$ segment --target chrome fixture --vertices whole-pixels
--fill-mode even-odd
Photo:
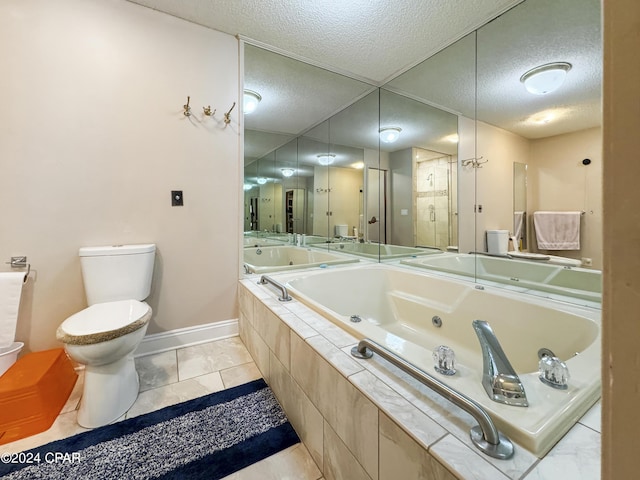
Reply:
[[[515,371],[511,365],[498,340],[488,322],[480,320],[474,320],[472,324],[480,343],[483,359],[483,374],[482,383],[488,395],[493,401],[509,405],[527,407],[528,403],[524,387]]]
[[[413,365],[370,339],[364,339],[351,349],[351,353],[354,357],[364,359],[373,357],[373,350],[392,364],[410,375],[472,416],[480,424],[471,428],[470,435],[471,439],[475,446],[487,455],[499,459],[508,459],[512,457],[514,452],[514,446],[509,439],[498,431],[490,417],[480,404],[463,394],[446,385],[439,380]]]
[[[432,317],[432,323],[436,328],[440,328],[442,325],[442,318],[436,315]]]
[[[435,363],[434,368],[437,372],[447,376],[451,376],[456,373],[455,364],[455,355],[454,350],[449,347],[444,345],[439,345],[433,352],[432,356]]]
[[[27,256],[10,256],[10,262],[4,262],[10,265],[12,269],[15,268],[26,268],[27,270],[24,277],[23,282],[25,283],[27,282],[31,267],[27,260]]]
[[[269,277],[263,274],[257,284],[263,285],[270,284],[272,285],[281,291],[281,296],[277,299],[282,302],[293,300],[292,298],[288,293],[287,289],[284,285]]]
[[[539,378],[541,382],[556,389],[564,390],[568,389],[568,383],[570,378],[568,366],[557,357],[553,355],[543,355],[539,361]]]
[[[358,323],[361,322],[362,318],[358,315],[355,314],[350,316],[350,321],[354,323]]]

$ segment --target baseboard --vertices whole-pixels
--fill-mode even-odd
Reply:
[[[134,357],[140,357],[194,345],[200,344],[231,337],[238,335],[238,319],[232,319],[224,321],[173,330],[145,336],[134,353]]]

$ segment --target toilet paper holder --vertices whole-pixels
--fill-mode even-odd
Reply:
[[[30,271],[30,265],[27,261],[27,256],[10,256],[10,262],[4,262],[12,267],[10,268],[27,268],[24,278],[23,282],[27,283],[26,282]]]

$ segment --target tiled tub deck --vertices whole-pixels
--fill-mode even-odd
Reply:
[[[358,340],[297,300],[280,303],[274,290],[257,285],[255,277],[240,281],[240,335],[264,377],[276,394],[291,422],[322,472],[327,479],[372,480],[388,480],[420,478],[447,479],[516,479],[537,480],[600,479],[600,438],[599,405],[594,406],[542,460],[516,444],[514,456],[508,460],[496,460],[481,453],[470,443],[469,430],[475,423],[472,417],[377,356],[370,360],[357,360],[348,353]]]

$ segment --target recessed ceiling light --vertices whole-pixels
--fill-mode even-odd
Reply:
[[[400,133],[402,129],[398,127],[384,127],[379,130],[380,140],[384,143],[392,143],[396,141],[399,137]]]
[[[244,90],[243,101],[243,114],[250,114],[255,111],[258,105],[262,98],[261,95],[256,92],[249,90]]]
[[[567,73],[572,68],[571,64],[564,62],[555,62],[536,67],[528,71],[521,76],[520,80],[528,91],[533,94],[542,95],[552,92],[560,87],[564,81]]]

